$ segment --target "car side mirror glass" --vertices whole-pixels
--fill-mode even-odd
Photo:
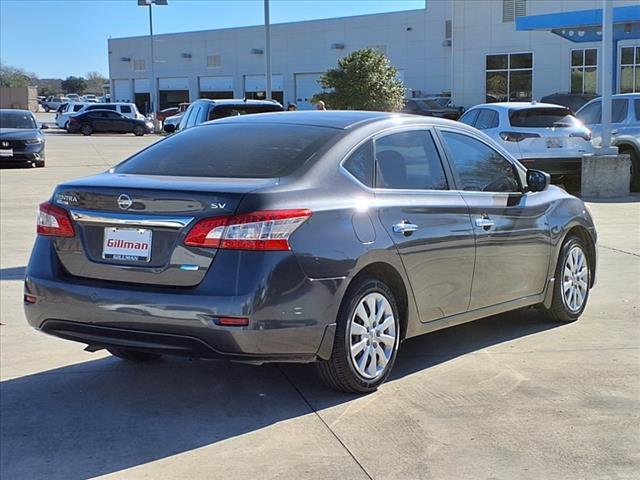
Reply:
[[[47,124],[43,123],[40,125],[40,129],[43,130],[47,129],[49,128]]]
[[[163,130],[168,133],[172,133],[175,132],[176,128],[175,125],[171,124],[166,124],[163,126]]]
[[[538,192],[546,190],[550,184],[550,180],[551,178],[549,174],[545,172],[538,170],[532,169],[527,171],[526,175],[527,185],[527,191],[534,192]]]

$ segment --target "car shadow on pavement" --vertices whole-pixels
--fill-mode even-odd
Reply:
[[[1,438],[0,473],[3,478],[46,478],[50,480],[79,480],[116,472],[229,439],[320,410],[355,400],[358,396],[329,391],[318,384],[311,365],[276,365],[254,366],[222,362],[167,358],[151,363],[131,364],[110,356],[35,374],[6,380],[0,384],[1,412]],[[543,321],[536,313],[522,310],[408,340],[403,346],[390,381],[399,381],[413,373],[490,346],[543,331],[556,326]]]
[[[0,281],[4,281],[13,280],[11,281],[19,280],[23,280],[25,276],[26,272],[26,266],[22,266],[18,267],[0,268]]]

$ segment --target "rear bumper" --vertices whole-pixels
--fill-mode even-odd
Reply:
[[[294,361],[307,362],[315,359],[329,325],[334,322],[337,315],[339,280],[311,280],[305,276],[291,252],[258,252],[220,251],[217,255],[235,257],[236,269],[216,268],[216,264],[228,265],[230,260],[217,258],[202,282],[196,287],[157,287],[79,278],[65,273],[57,258],[50,238],[38,237],[25,279],[25,293],[35,297],[36,303],[23,303],[30,326],[49,334],[99,347],[113,346],[196,357],[221,358],[256,363],[275,361]],[[232,327],[217,325],[219,316],[249,317],[249,327]]]
[[[524,158],[519,161],[526,167],[533,169],[538,169],[546,172],[553,176],[580,176],[582,164],[582,157],[559,157],[557,158]]]

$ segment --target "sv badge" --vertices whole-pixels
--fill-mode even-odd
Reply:
[[[226,207],[226,203],[211,203],[210,205],[212,209],[225,209]]]

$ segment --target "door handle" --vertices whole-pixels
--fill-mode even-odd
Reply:
[[[487,230],[494,226],[495,224],[496,223],[487,216],[483,216],[485,217],[478,217],[475,219],[475,223],[477,227],[481,227]]]
[[[417,230],[419,226],[411,223],[406,220],[404,220],[392,226],[392,230],[396,233],[401,233],[405,235],[409,235],[413,232]]]

